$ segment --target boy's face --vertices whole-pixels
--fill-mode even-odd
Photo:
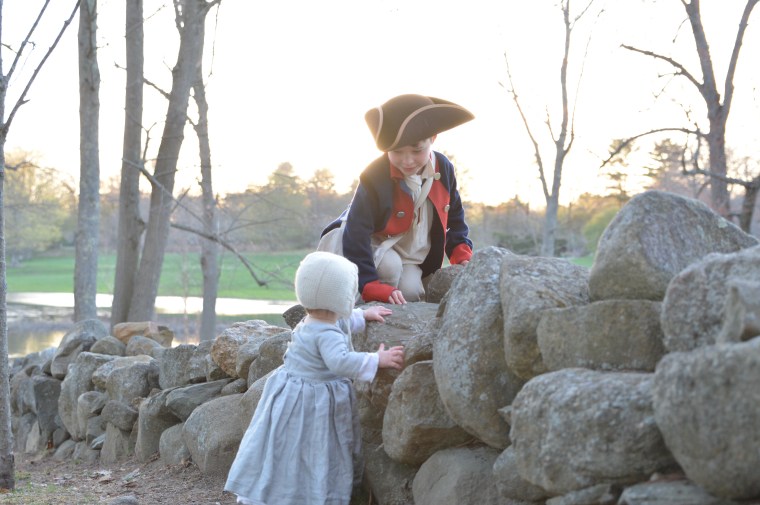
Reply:
[[[407,176],[416,174],[422,170],[429,160],[435,136],[418,142],[412,145],[401,147],[387,153],[390,162]]]

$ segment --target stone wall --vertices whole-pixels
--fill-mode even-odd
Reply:
[[[371,384],[356,383],[364,439],[365,483],[379,505],[515,504],[725,504],[760,497],[760,389],[760,302],[760,248],[757,241],[694,200],[652,190],[634,197],[604,231],[590,271],[562,259],[520,256],[495,246],[476,251],[468,267],[446,267],[434,277],[431,301],[394,307],[385,324],[372,323],[353,339],[357,351],[374,351],[379,343],[406,345],[405,370],[381,370]],[[11,397],[16,451],[47,451],[54,458],[102,459],[107,462],[133,457],[143,462],[158,455],[167,465],[192,461],[204,472],[227,472],[271,371],[281,364],[291,330],[257,321],[237,322],[208,344],[171,346],[170,330],[148,323],[127,323],[110,334],[94,320],[76,324],[58,347],[16,360],[12,366]],[[296,307],[285,318],[292,324],[300,318]]]

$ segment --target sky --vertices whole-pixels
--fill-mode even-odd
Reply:
[[[281,163],[290,162],[296,174],[307,180],[318,169],[329,169],[335,176],[337,189],[343,192],[378,153],[364,120],[364,112],[401,93],[418,93],[454,101],[474,112],[475,120],[439,135],[434,147],[453,156],[465,200],[496,205],[516,197],[542,207],[543,199],[531,143],[509,92],[505,61],[507,55],[517,91],[548,168],[553,166],[554,152],[545,122],[547,112],[555,129],[560,122],[559,70],[563,47],[562,15],[555,0],[473,0],[466,2],[455,0],[280,0],[258,1],[225,0],[208,17],[204,72],[210,109],[210,130],[215,191],[224,193],[263,183]],[[576,25],[570,59],[570,94],[575,106],[576,139],[565,166],[560,202],[569,202],[584,192],[604,192],[607,182],[598,168],[612,139],[631,136],[656,127],[685,125],[684,105],[693,108],[694,117],[704,118],[704,106],[694,88],[662,75],[669,67],[619,47],[623,43],[675,57],[697,76],[701,76],[683,6],[679,0],[596,0],[594,7],[605,7],[604,13],[591,12]],[[54,166],[75,180],[79,167],[76,19],[38,76],[10,130],[6,150],[21,149],[38,154],[45,166]],[[100,168],[103,181],[119,176],[123,132],[124,82],[124,0],[99,0],[99,61],[101,73]],[[728,144],[738,155],[760,160],[760,88],[760,19],[756,7],[746,34],[735,82],[737,88],[729,123]],[[168,90],[178,44],[171,6],[163,0],[145,0],[146,77]],[[721,84],[743,6],[743,0],[702,0],[703,20]],[[25,82],[73,6],[75,0],[54,0],[35,40],[34,50],[22,61],[10,87],[6,109],[13,105]],[[4,0],[2,43],[17,45],[41,6],[42,0]],[[144,122],[150,129],[149,157],[157,151],[167,104],[155,91],[146,88]],[[196,188],[199,172],[194,132],[187,128],[175,189]],[[632,171],[641,173],[647,161],[647,144],[632,159]],[[12,55],[3,48],[3,73],[8,71]]]

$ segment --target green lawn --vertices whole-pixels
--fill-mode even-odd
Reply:
[[[290,251],[286,252],[249,254],[245,257],[252,266],[257,277],[267,285],[260,286],[240,260],[231,254],[225,254],[222,258],[222,274],[220,279],[218,296],[222,298],[235,298],[265,300],[296,300],[292,284],[297,266],[301,260],[309,251]],[[31,259],[18,266],[7,268],[8,292],[73,292],[74,258],[73,249]],[[199,257],[197,253],[168,253],[165,258],[159,288],[159,296],[202,296],[202,278]],[[112,253],[99,255],[98,293],[113,293],[114,272],[116,256]],[[570,259],[577,264],[591,268],[594,255]]]
[[[266,285],[260,286],[240,260],[231,254],[225,254],[222,258],[222,272],[219,284],[218,297],[269,300],[296,300],[292,284],[297,265],[309,251],[292,251],[273,253],[258,253],[245,255],[255,274]],[[25,261],[22,265],[7,268],[8,292],[73,292],[74,252],[70,250],[42,256]],[[199,255],[194,253],[183,254],[170,253],[165,256],[159,287],[159,296],[202,296],[202,279]],[[99,256],[98,292],[109,294],[113,292],[114,273],[116,258],[115,254],[101,254]]]
[[[586,256],[574,258],[570,258],[570,261],[580,266],[583,266],[588,268],[592,268],[594,257],[593,253]]]

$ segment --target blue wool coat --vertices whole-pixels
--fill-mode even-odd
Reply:
[[[378,279],[371,246],[371,235],[378,234],[390,237],[407,231],[412,224],[413,213],[413,198],[401,172],[390,164],[385,154],[375,160],[362,172],[356,192],[348,208],[322,231],[322,236],[346,222],[343,238],[343,255],[357,265],[359,272],[359,292],[363,291],[365,285]],[[472,243],[468,237],[468,229],[452,163],[445,155],[434,151],[436,159],[436,178],[428,196],[435,209],[431,235],[431,250],[420,266],[423,277],[433,273],[442,266],[444,253],[450,258],[458,247],[465,247],[471,253]]]

